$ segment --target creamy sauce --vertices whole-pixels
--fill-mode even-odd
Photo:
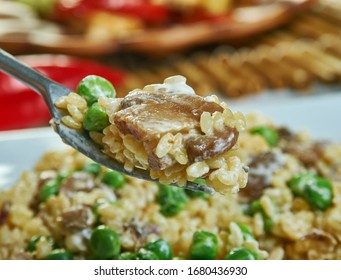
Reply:
[[[164,93],[181,94],[186,94],[195,95],[195,90],[194,92],[193,88],[186,84],[186,78],[180,75],[176,75],[178,76],[173,76],[166,79],[165,79],[163,84],[153,84],[145,86],[144,90],[150,90],[156,92]]]

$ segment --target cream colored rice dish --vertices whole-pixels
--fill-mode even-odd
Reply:
[[[291,131],[287,128],[277,126],[265,117],[253,114],[246,117],[247,128],[240,133],[238,155],[243,165],[249,166],[248,185],[237,193],[216,194],[209,196],[205,194],[123,176],[95,164],[74,150],[50,151],[43,156],[32,171],[25,172],[13,187],[0,193],[0,259],[233,259],[341,259],[341,145],[325,142],[315,141],[305,134]]]

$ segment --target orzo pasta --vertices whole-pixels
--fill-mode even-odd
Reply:
[[[247,119],[248,128],[239,137],[239,158],[250,167],[247,187],[235,194],[216,194],[212,196],[199,192],[195,192],[127,177],[104,168],[88,160],[76,151],[48,152],[38,163],[33,171],[25,172],[13,187],[0,193],[0,259],[93,259],[246,259],[341,259],[341,163],[340,159],[341,145],[314,141],[305,135],[276,126],[267,119],[251,114]],[[271,145],[263,132],[266,127],[277,135]],[[220,160],[206,163],[216,167],[221,165]],[[121,139],[131,146],[131,139]],[[132,155],[139,154],[137,148]],[[144,160],[142,153],[139,160]],[[160,251],[160,246],[167,249]],[[103,243],[106,249],[102,251]]]

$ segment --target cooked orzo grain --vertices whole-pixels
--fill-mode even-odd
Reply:
[[[200,258],[233,259],[241,255],[250,259],[341,259],[341,163],[340,159],[341,145],[316,142],[306,136],[275,125],[263,117],[253,115],[247,117],[248,128],[240,136],[240,157],[250,168],[248,186],[236,194],[217,194],[213,196],[126,177],[90,162],[76,151],[48,152],[38,163],[33,171],[25,172],[13,187],[0,193],[0,259],[40,259],[62,257],[68,259],[108,258],[113,259],[139,259]],[[250,133],[258,126],[271,128],[278,134],[278,140],[275,146],[269,145],[262,135]],[[99,245],[106,241],[106,237],[114,241],[102,252]],[[315,155],[315,161],[308,162],[305,156],[308,152]],[[168,248],[164,254],[159,254],[157,249],[160,244]],[[210,246],[203,246],[198,242],[199,238],[210,241]],[[220,161],[216,160],[212,165],[219,166]],[[104,236],[103,240],[97,238],[100,234]]]

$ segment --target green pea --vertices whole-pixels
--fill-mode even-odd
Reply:
[[[218,252],[218,240],[216,236],[212,233],[205,231],[198,231],[194,233],[189,251],[189,258],[193,260],[215,260]]]
[[[324,211],[331,206],[332,202],[333,194],[333,189],[332,185],[328,180],[313,173],[303,173],[305,174],[300,174],[291,178],[288,184],[294,194],[305,199],[312,208]]]
[[[167,185],[159,184],[159,191],[157,199],[160,206],[160,210],[163,215],[167,217],[169,217],[173,216],[177,214],[183,209],[184,209],[188,201],[188,198],[186,194],[184,189]]]
[[[90,248],[93,254],[100,259],[109,259],[119,254],[120,250],[120,239],[118,234],[113,230],[108,227],[101,225],[96,228],[92,233],[90,239]]]
[[[316,178],[315,184],[311,184],[306,187],[304,191],[304,197],[311,207],[323,211],[330,207],[332,203],[333,194],[332,191],[332,187],[331,183],[327,180],[319,177],[320,178]]]
[[[58,194],[61,182],[58,180],[52,180],[43,185],[43,186],[40,190],[39,194],[41,201],[45,202],[52,196],[54,196]]]
[[[136,260],[137,257],[135,253],[131,252],[124,252],[122,253],[118,256],[118,260]]]
[[[231,250],[225,258],[225,260],[259,260],[259,256],[257,252],[251,249],[243,247],[239,247],[241,248],[238,248]]]
[[[147,250],[143,248],[141,248],[137,253],[137,259],[140,260],[159,260],[158,256],[153,252],[149,250]]]
[[[290,179],[288,183],[289,186],[294,195],[301,196],[304,194],[304,190],[308,184],[309,185],[314,184],[315,179],[316,181],[317,175],[313,173],[304,173],[295,176]]]
[[[89,75],[81,80],[77,87],[76,92],[86,100],[89,106],[96,102],[100,96],[108,97],[112,98],[116,96],[116,93],[115,89],[111,83],[107,80],[101,77],[94,75]]]
[[[145,249],[146,249],[153,252],[157,255],[160,260],[169,260],[173,258],[173,253],[172,249],[170,245],[166,240],[160,239],[153,242],[148,243],[145,247]]]
[[[103,176],[102,178],[102,182],[116,189],[118,189],[122,187],[126,182],[126,179],[124,175],[116,171],[107,171]]]
[[[272,128],[264,126],[259,126],[252,128],[250,132],[252,133],[250,134],[257,134],[263,137],[264,139],[268,144],[268,145],[272,147],[276,145],[278,141],[279,137],[277,131]]]
[[[67,251],[64,249],[55,249],[44,259],[49,260],[73,260],[73,254],[71,252]]]
[[[254,240],[254,237],[251,231],[248,226],[245,225],[240,223],[237,223],[238,226],[242,232],[243,238],[246,241],[250,240]]]
[[[101,131],[106,127],[109,125],[109,119],[107,114],[105,110],[101,108],[99,104],[98,103],[94,103],[86,112],[84,117],[83,124],[84,129],[88,130],[89,131]]]
[[[100,165],[97,163],[90,163],[86,164],[83,168],[83,172],[84,171],[95,176],[96,178],[99,174],[101,169],[101,165]]]
[[[54,241],[51,236],[36,235],[35,237],[34,235],[28,243],[26,250],[30,252],[34,252],[36,250],[36,246],[39,241],[45,239],[46,237],[47,242],[51,244],[51,247],[55,249],[56,247],[56,245]]]

